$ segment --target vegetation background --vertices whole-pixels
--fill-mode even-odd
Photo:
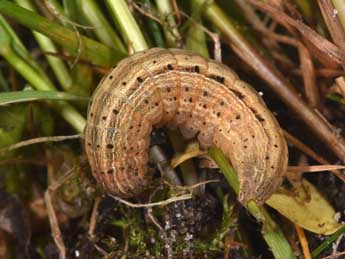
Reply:
[[[104,0],[0,0],[0,258],[127,258],[269,258],[341,258],[345,253],[344,229],[345,193],[344,174],[340,165],[345,163],[345,142],[343,138],[345,93],[345,2],[340,0],[227,0],[208,1],[204,0]],[[133,53],[150,47],[185,48],[207,57],[219,60],[231,67],[262,94],[270,110],[276,114],[289,144],[289,181],[261,207],[251,202],[245,209],[236,202],[236,194],[239,188],[236,174],[223,154],[216,147],[207,151],[221,170],[205,168],[191,160],[200,150],[194,148],[184,151],[187,144],[176,132],[156,131],[152,138],[153,144],[159,144],[169,161],[174,156],[180,164],[176,170],[183,175],[184,184],[210,180],[204,188],[187,186],[181,195],[181,189],[165,184],[159,177],[155,181],[153,194],[139,197],[130,204],[104,196],[92,177],[83,150],[82,134],[86,121],[88,100],[103,75],[107,74],[120,60]],[[161,201],[165,206],[152,206],[147,204]]]

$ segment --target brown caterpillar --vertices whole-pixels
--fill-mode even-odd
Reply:
[[[186,138],[197,137],[201,147],[206,148],[216,144],[230,160],[239,176],[240,184],[239,201],[244,204],[252,199],[261,204],[271,195],[282,182],[287,166],[288,155],[287,146],[278,123],[254,89],[239,79],[237,74],[224,65],[185,50],[153,48],[135,54],[123,60],[103,79],[94,93],[90,104],[85,132],[85,143],[86,151],[94,176],[107,193],[123,197],[132,197],[143,191],[151,176],[147,172],[149,140],[152,127],[178,127]]]

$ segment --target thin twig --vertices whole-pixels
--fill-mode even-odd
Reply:
[[[344,76],[345,75],[345,71],[343,70],[338,69],[324,68],[317,68],[315,72],[317,77],[326,78],[332,78],[340,76]],[[297,75],[302,75],[302,73],[300,69],[291,69],[291,73]]]
[[[54,209],[52,202],[51,196],[49,191],[50,190],[46,191],[44,197],[49,219],[50,224],[53,235],[53,238],[57,247],[58,247],[61,259],[66,259],[66,248],[64,244],[63,238],[61,233],[56,215]]]
[[[345,255],[345,251],[341,252],[340,252],[334,255],[333,254],[322,258],[320,259],[330,259],[335,258],[342,255]]]
[[[176,201],[187,200],[192,198],[192,194],[184,194],[182,195],[170,198],[169,199],[157,202],[144,204],[138,203],[132,203],[121,198],[116,196],[110,195],[113,199],[130,207],[137,208],[147,208],[157,206],[164,206],[168,204],[176,202]]]
[[[202,186],[205,185],[209,183],[213,183],[220,182],[220,180],[206,180],[190,186],[175,186],[176,189],[185,190],[190,190],[200,187],[198,186]]]
[[[341,234],[337,239],[335,243],[334,243],[332,247],[333,247],[333,251],[332,255],[336,256],[337,252],[337,250],[340,244],[341,244],[341,240],[344,238],[344,234]]]
[[[148,11],[140,7],[139,4],[138,5],[135,1],[131,1],[128,3],[132,6],[143,15],[150,18],[155,21],[161,25],[163,25],[163,23],[159,17],[158,19],[158,15],[156,16],[150,12],[152,11],[150,10]]]
[[[48,186],[47,190],[45,191],[44,198],[47,209],[48,217],[54,241],[58,248],[60,253],[60,258],[62,259],[66,259],[66,248],[64,243],[63,238],[56,215],[52,201],[53,196],[56,190],[59,188],[67,181],[73,176],[74,176],[75,168],[73,168],[68,171],[65,174],[52,184]]]
[[[22,141],[17,143],[0,149],[0,153],[8,152],[19,148],[35,144],[46,142],[59,142],[67,140],[76,139],[78,139],[82,137],[82,134],[75,134],[77,135],[63,136],[56,136],[40,137],[32,139]]]
[[[171,0],[172,4],[172,8],[173,7],[177,22],[176,21],[178,27],[181,23],[181,12],[179,8],[176,0]]]
[[[46,160],[38,159],[36,160],[32,159],[14,158],[13,159],[9,159],[3,160],[0,161],[0,166],[3,165],[17,165],[22,163],[23,164],[32,164],[40,166],[47,166],[45,165],[49,162]]]
[[[164,247],[166,248],[166,252],[167,256],[168,259],[172,258],[172,251],[170,239],[168,237],[166,232],[163,228],[159,223],[155,216],[153,215],[152,211],[152,207],[146,209],[148,217],[149,217],[154,225],[158,228],[161,233],[164,240],[166,244]],[[151,202],[156,193],[161,189],[161,185],[160,187],[156,188],[156,190],[150,195],[149,202]]]
[[[72,21],[63,15],[59,13],[56,9],[49,1],[45,0],[43,0],[44,4],[46,8],[50,13],[52,15],[61,22],[64,23],[71,25],[73,27],[78,27],[84,29],[96,29],[99,27],[92,26],[88,26],[77,23]]]
[[[94,238],[94,233],[96,226],[97,222],[98,212],[99,206],[102,200],[102,198],[101,197],[97,197],[95,200],[91,216],[90,221],[89,227],[88,234],[92,241]]]

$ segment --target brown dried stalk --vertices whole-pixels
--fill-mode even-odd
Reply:
[[[263,56],[245,40],[243,36],[237,31],[232,23],[220,8],[216,4],[212,3],[204,6],[204,14],[223,34],[226,39],[241,58],[247,62],[261,78],[265,80],[271,88],[291,110],[295,112],[332,151],[343,161],[345,161],[345,140],[336,132],[334,128],[328,126],[313,109],[310,108],[300,97],[298,93],[287,79],[274,67],[272,63]],[[331,55],[331,60],[334,64],[334,60],[340,64],[345,63],[345,54],[335,45],[327,41],[327,43],[320,47],[321,50],[330,45],[331,47],[327,49],[327,53]],[[279,12],[278,19],[282,12],[278,11],[274,8],[255,1],[247,0],[266,11],[268,8],[270,12]],[[302,32],[306,33],[312,31],[309,27],[304,25]],[[313,31],[312,39],[319,38],[325,39]],[[301,23],[289,18],[294,21],[290,24],[295,25]]]

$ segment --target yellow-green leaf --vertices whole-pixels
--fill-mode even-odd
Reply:
[[[192,158],[207,154],[207,152],[200,149],[198,142],[193,142],[189,144],[188,145],[185,151],[174,156],[174,157],[171,161],[171,165],[174,169],[175,168],[182,163],[187,160]]]
[[[331,205],[327,201],[312,184],[305,180],[304,179],[297,191],[297,197],[287,193],[274,193],[266,203],[267,204],[278,211],[294,223],[304,228],[305,229],[315,233],[328,235],[332,234],[343,226],[335,220],[335,211]]]

